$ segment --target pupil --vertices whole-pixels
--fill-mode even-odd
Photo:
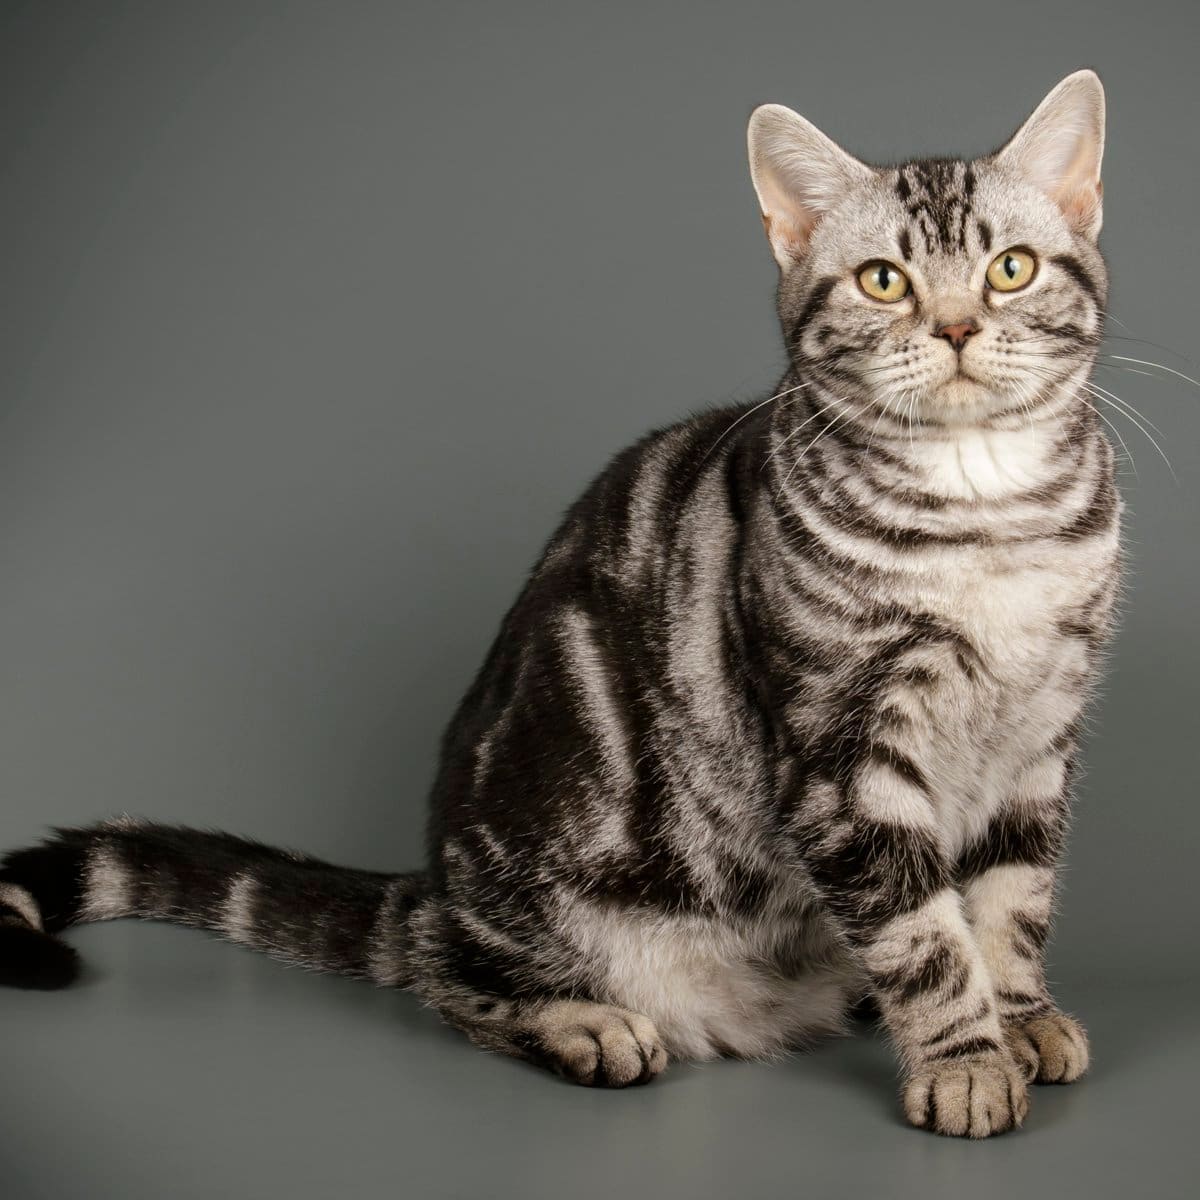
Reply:
[[[1004,268],[1006,273],[1010,279],[1015,278],[1019,270],[1017,261],[1011,256],[1007,256],[1005,261]]]
[[[881,290],[887,291],[890,286],[890,274],[889,269],[885,266],[879,267],[879,283]]]

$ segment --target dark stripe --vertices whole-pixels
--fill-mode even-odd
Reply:
[[[1083,330],[1081,326],[1073,322],[1063,322],[1056,325],[1039,321],[1030,321],[1030,328],[1045,335],[1080,346],[1098,344],[1098,337]]]
[[[1023,913],[1018,913],[1012,917],[1013,931],[1012,946],[1016,953],[1027,959],[1039,960],[1043,953],[1049,930],[1048,923],[1031,917]]]
[[[946,251],[965,248],[967,219],[971,211],[975,180],[973,170],[956,159],[930,159],[908,162],[899,169],[896,187],[897,193],[924,236],[927,250],[931,253],[939,246]]]
[[[919,907],[947,883],[940,848],[934,838],[922,831],[885,823],[852,819],[846,837],[834,839],[832,846],[822,842],[828,826],[820,822],[810,843],[802,847],[812,875],[826,895],[827,901],[845,923],[850,936],[863,939],[883,923]]]
[[[1059,810],[1062,802],[1049,818],[1032,813],[1020,814],[1010,809],[994,817],[983,833],[967,847],[960,857],[957,869],[958,880],[966,882],[995,867],[1012,864],[1050,867],[1056,864],[1065,834],[1065,815]]]
[[[433,960],[429,965],[447,983],[485,994],[510,999],[528,999],[545,997],[548,990],[532,977],[531,960],[523,954],[490,944],[484,945],[462,923],[457,914],[442,907],[438,923]]]
[[[1096,487],[1087,503],[1071,524],[1059,530],[1056,536],[1068,540],[1078,540],[1101,533],[1107,532],[1111,529],[1117,510],[1117,494],[1111,480],[1106,473],[1099,477]]]
[[[812,319],[824,306],[830,294],[839,281],[839,276],[826,276],[819,280],[813,287],[802,310],[790,327],[788,340],[790,344],[796,345],[804,329]]]
[[[1060,268],[1073,279],[1076,284],[1087,294],[1097,308],[1102,308],[1102,300],[1099,288],[1095,280],[1091,277],[1078,259],[1070,255],[1060,255],[1052,257],[1051,262]]]
[[[919,790],[927,794],[931,791],[929,785],[923,772],[911,758],[893,747],[884,743],[873,742],[868,749],[868,760],[889,769]]]
[[[943,999],[948,1002],[958,999],[966,990],[969,980],[969,970],[965,964],[960,964],[956,974],[952,980],[948,982],[943,991]]]
[[[997,999],[1000,1004],[1006,1020],[1011,1021],[1015,1020],[1026,1021],[1049,1012],[1054,1008],[1053,1002],[1046,996],[1038,996],[1028,993],[1023,993],[1000,990],[997,994]]]
[[[31,893],[38,905],[46,930],[52,932],[63,929],[77,917],[82,900],[82,881],[91,834],[78,830],[59,830],[57,838],[29,848],[9,853],[0,862],[0,881],[15,883]]]
[[[956,1042],[941,1048],[929,1055],[929,1061],[940,1061],[995,1052],[1001,1048],[994,1038],[987,1036],[980,1036]]]
[[[874,975],[874,983],[879,990],[887,992],[896,1003],[905,1004],[929,993],[943,988],[963,969],[957,953],[947,944],[938,945],[918,963]]]
[[[986,545],[995,543],[998,539],[988,531],[974,530],[946,533],[930,531],[916,527],[894,525],[876,516],[831,481],[799,471],[793,476],[790,486],[822,520],[839,531],[899,548],[912,549],[930,545]]]
[[[1036,1004],[1042,1004],[1046,1002],[1046,997],[1038,994],[1002,989],[997,989],[997,999],[1006,1004],[1017,1006],[1026,1006]]]
[[[958,1017],[946,1024],[935,1033],[923,1040],[922,1046],[929,1047],[943,1041],[966,1028],[982,1020],[988,1015],[991,1006],[985,999],[974,1013]]]

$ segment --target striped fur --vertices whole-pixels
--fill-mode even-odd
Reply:
[[[617,457],[571,508],[521,592],[446,734],[432,804],[427,870],[400,876],[345,870],[222,834],[164,828],[127,819],[60,833],[43,845],[8,855],[0,872],[0,962],[19,939],[25,954],[58,955],[56,932],[75,922],[134,916],[192,924],[291,962],[411,989],[479,1043],[593,1084],[645,1083],[676,1057],[770,1056],[840,1028],[855,1001],[873,995],[903,1063],[909,1120],[945,1133],[983,1136],[1021,1123],[1027,1078],[1073,1079],[1088,1062],[1082,1030],[1053,1007],[1042,964],[1082,717],[1110,627],[1119,578],[1119,510],[1111,451],[1085,387],[1102,327],[1106,277],[1097,248],[1098,190],[1070,174],[1100,157],[1087,132],[1103,102],[1096,77],[1084,72],[1061,84],[1003,151],[976,162],[942,160],[868,169],[785,109],[757,110],[751,126],[752,166],[781,273],[779,309],[791,365],[771,399],[708,413],[651,434]],[[1038,256],[1037,276],[1023,292],[989,293],[983,275],[996,252],[1019,244]],[[891,260],[913,279],[913,294],[893,306],[866,299],[855,279],[862,262]],[[978,330],[959,350],[937,334],[939,324],[970,320]],[[1084,141],[1062,165],[1050,129]]]

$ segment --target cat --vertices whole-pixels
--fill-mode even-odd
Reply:
[[[543,1065],[580,1084],[619,1087],[653,1080],[669,1058],[768,1057],[845,1029],[855,1005],[873,1003],[902,1063],[902,1109],[912,1124],[944,1134],[984,1138],[1022,1124],[1031,1081],[1071,1083],[1088,1068],[1087,1036],[1052,1000],[1042,967],[1082,720],[1112,622],[1121,569],[1113,452],[1085,390],[1103,328],[1107,276],[1098,248],[1105,93],[1090,70],[1062,80],[1000,151],[976,160],[938,159],[868,167],[786,107],[762,105],[749,118],[750,171],[779,275],[777,302],[790,365],[770,398],[702,414],[650,434],[617,456],[572,506],[542,554],[445,734],[431,805],[427,870],[399,875],[350,870],[232,836],[117,818],[7,854],[0,866],[0,978],[18,986],[62,987],[78,973],[77,955],[56,933],[74,923],[135,916],[199,926],[290,962],[411,990],[479,1045]]]

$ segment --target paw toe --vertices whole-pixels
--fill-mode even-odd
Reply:
[[[644,1017],[615,1007],[577,1002],[563,1002],[547,1006],[538,1023],[543,1052],[550,1065],[567,1077],[586,1086],[621,1088],[649,1081],[666,1066],[667,1054],[653,1024]]]
[[[912,1124],[946,1135],[981,1138],[1004,1132],[1021,1124],[1027,1111],[1026,1087],[1021,1071],[1006,1055],[926,1066],[913,1074],[905,1086],[904,1103],[906,1115]]]

